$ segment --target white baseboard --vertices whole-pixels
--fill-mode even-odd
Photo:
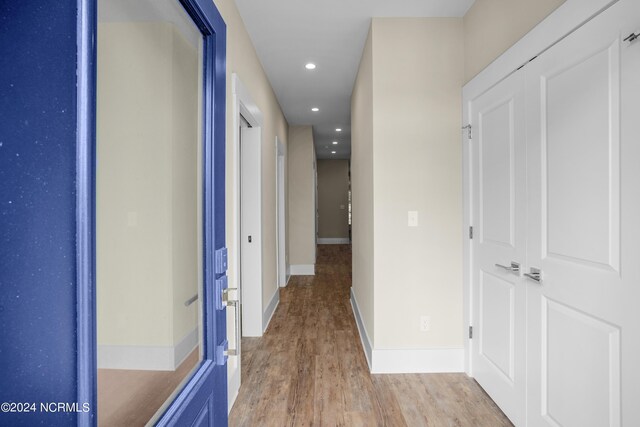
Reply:
[[[290,274],[293,275],[315,275],[315,264],[309,264],[307,265],[291,265],[290,268]]]
[[[279,289],[278,287],[271,300],[266,308],[265,312],[263,314],[263,333],[265,332],[272,318],[279,303],[280,298],[279,297]]]
[[[230,414],[232,408],[239,393],[241,369],[239,367],[233,371],[233,373],[228,376],[227,387],[228,396],[227,400],[228,406],[228,414]]]
[[[196,347],[198,343],[198,329],[196,328],[189,333],[175,346],[136,346],[114,345],[98,345],[97,362],[99,369],[153,370],[154,371],[174,371]]]
[[[318,238],[317,243],[320,244],[349,244],[351,240],[347,237],[348,238]]]
[[[190,332],[175,346],[174,351],[174,363],[176,368],[190,355],[193,350],[197,347],[199,339],[199,332],[197,327]]]
[[[354,292],[353,293],[353,288],[350,288],[350,299],[352,308],[361,340],[367,362],[370,370],[371,370],[372,366],[372,344],[363,322]]]
[[[372,356],[373,361],[371,369],[371,373],[380,374],[421,373],[439,373],[460,372],[464,372],[464,348],[453,348],[449,349],[374,349]]]
[[[364,351],[371,373],[378,374],[424,373],[464,372],[464,348],[428,349],[379,349],[373,348],[371,341],[364,325],[353,289],[351,287],[351,304]]]

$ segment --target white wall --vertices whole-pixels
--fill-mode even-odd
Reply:
[[[311,266],[315,265],[315,172],[314,166],[315,154],[312,126],[291,126],[289,130],[288,163],[289,227],[289,231],[290,265],[295,266]],[[294,266],[293,274],[297,274]]]

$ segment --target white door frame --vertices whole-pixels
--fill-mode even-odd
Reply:
[[[228,228],[234,252],[230,270],[231,285],[237,287],[237,298],[241,300],[240,265],[241,230],[240,201],[240,123],[240,116],[244,117],[253,128],[261,128],[263,124],[263,115],[247,89],[242,83],[237,74],[233,72],[232,79],[232,126],[233,144],[232,148],[233,158],[232,196],[233,216],[232,224]],[[230,357],[228,363],[229,374],[228,379],[228,410],[230,411],[237,396],[241,381],[240,354],[236,357]],[[262,243],[262,225],[257,223],[260,236],[258,241]],[[260,262],[255,268],[259,269],[262,278],[262,255]],[[262,313],[254,313],[258,318],[262,320]],[[262,210],[262,204],[260,200],[260,210]],[[235,325],[237,329],[241,325]]]
[[[472,101],[532,59],[552,46],[618,0],[567,0],[563,4],[463,87],[463,110],[462,119],[464,125],[470,124],[473,128],[471,105]],[[472,290],[471,281],[473,264],[472,243],[469,238],[469,229],[474,223],[472,216],[472,162],[470,142],[466,130],[462,133],[463,155],[463,235],[465,240],[463,246],[463,337],[469,337],[469,328],[472,324]],[[473,362],[471,356],[471,338],[466,338],[464,342],[465,356],[464,368],[468,375],[473,376]]]
[[[288,279],[286,265],[286,203],[285,180],[286,158],[286,147],[276,135],[275,143],[276,147],[276,199],[277,204],[276,227],[277,237],[276,241],[277,249],[277,279],[279,287],[286,287]]]
[[[314,218],[313,239],[314,243],[313,250],[314,266],[317,262],[317,251],[318,241],[319,223],[318,200],[318,189],[317,166],[317,158],[314,152],[313,163],[313,210]]]

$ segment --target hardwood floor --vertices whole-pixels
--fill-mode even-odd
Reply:
[[[98,369],[98,426],[103,427],[130,427],[145,426],[167,399],[190,374],[193,369],[199,362],[199,349],[195,348],[191,353],[180,365],[175,371],[154,371],[103,369]]]
[[[349,289],[351,285],[351,254],[349,245],[319,245],[316,276],[296,276],[291,278],[288,287],[281,289],[279,306],[263,338],[244,338],[242,342],[242,386],[230,415],[230,426],[448,426],[498,427],[512,425],[509,421],[475,381],[462,374],[427,374],[373,375],[369,373],[349,301]]]

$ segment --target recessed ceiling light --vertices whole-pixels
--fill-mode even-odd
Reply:
[[[306,69],[311,70],[315,69],[316,67],[317,66],[313,63],[307,63],[305,66]]]
[[[331,151],[331,154],[336,154],[336,151]]]
[[[337,145],[338,143],[338,141],[333,141],[332,143],[333,145]]]
[[[314,107],[310,109],[312,110],[310,111],[317,112],[319,111],[319,108],[317,107]]]
[[[340,132],[343,130],[340,128],[336,128],[336,132]]]

